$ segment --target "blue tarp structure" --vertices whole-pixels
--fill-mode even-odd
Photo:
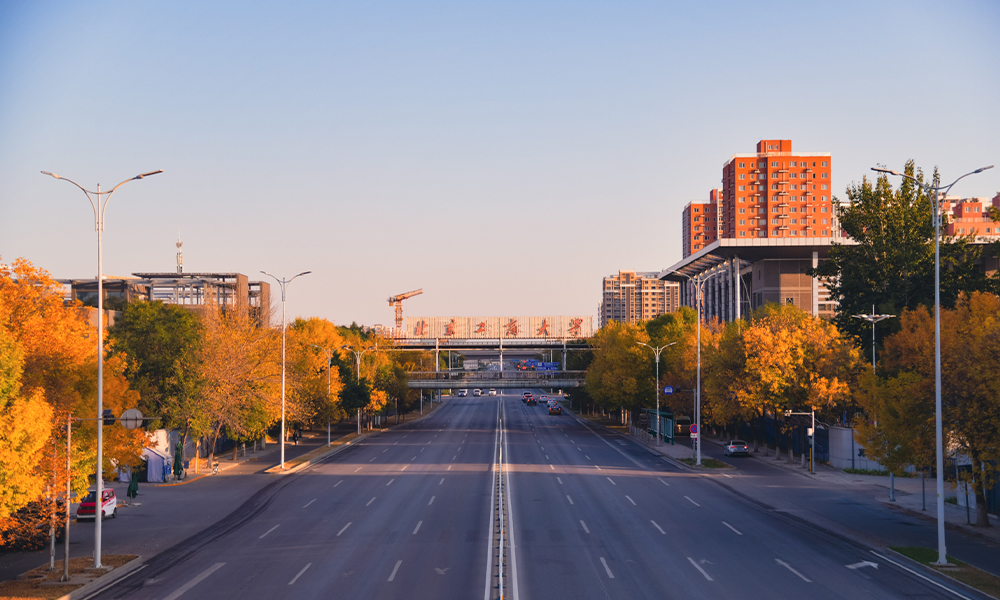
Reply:
[[[166,481],[171,472],[172,461],[170,457],[165,453],[156,449],[146,447],[143,451],[142,456],[146,463],[146,481],[150,483],[162,483]],[[130,472],[126,468],[119,471],[119,480],[122,482],[129,482],[131,478]]]

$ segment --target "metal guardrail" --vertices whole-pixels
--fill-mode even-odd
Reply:
[[[456,371],[429,372],[409,372],[409,380],[464,381],[523,381],[527,382],[572,379],[584,379],[587,371]]]

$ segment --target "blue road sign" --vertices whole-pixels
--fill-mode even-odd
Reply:
[[[671,386],[665,386],[663,389],[663,393],[667,395],[673,394],[674,390],[675,389]]]
[[[691,424],[689,428],[691,434],[697,434],[698,432],[698,428],[697,424]]]

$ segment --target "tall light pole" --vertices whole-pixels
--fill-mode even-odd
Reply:
[[[332,394],[332,382],[331,378],[332,364],[332,350],[320,346],[316,344],[309,344],[312,346],[323,351],[326,355],[327,358],[326,363],[326,367],[328,375],[328,401],[330,401]],[[331,444],[330,421],[328,416],[328,425],[327,429],[328,437],[328,448]]]
[[[696,392],[696,419],[697,439],[695,440],[696,454],[696,465],[701,466],[701,446],[702,436],[700,424],[701,410],[701,404],[700,400],[701,392],[701,323],[702,319],[701,312],[703,289],[704,282],[714,277],[725,273],[725,271],[720,271],[707,275],[702,274],[691,276],[679,272],[675,270],[670,271],[684,277],[694,284],[696,290],[697,326],[697,369]]]
[[[883,168],[873,167],[872,171],[899,176],[911,180],[932,199],[932,221],[934,229],[935,259],[935,409],[936,477],[937,505],[938,560],[935,564],[943,565],[947,563],[945,537],[944,498],[944,476],[942,414],[940,321],[940,256],[939,241],[942,224],[940,212],[939,193],[943,191],[945,196],[956,183],[967,176],[980,173],[994,167],[990,165],[963,175],[948,185],[936,187],[922,182],[910,175]]]
[[[852,315],[852,317],[869,322],[872,326],[872,348],[873,370],[873,374],[876,366],[875,355],[876,344],[875,343],[875,324],[887,319],[896,317],[896,315],[882,314],[875,314],[875,307],[873,304],[872,313],[870,314],[864,314]]]
[[[648,348],[654,351],[656,366],[656,401],[657,423],[656,431],[657,437],[657,446],[660,446],[661,427],[659,394],[660,390],[659,385],[659,361],[661,352],[668,347],[675,345],[678,342],[673,342],[661,347],[654,347],[646,343],[639,342],[639,344]]]
[[[280,456],[280,469],[285,470],[285,426],[286,366],[285,362],[286,342],[286,313],[285,309],[286,291],[287,286],[298,277],[311,273],[311,271],[302,272],[289,279],[279,278],[267,272],[259,271],[265,275],[271,277],[279,284],[281,291],[282,313],[282,351],[281,406]]]
[[[355,350],[350,346],[345,344],[340,347],[343,349],[347,349],[355,355],[357,367],[357,377],[356,381],[360,384],[360,372],[361,358],[363,354],[371,350],[377,350],[377,346],[371,346],[359,352]],[[359,406],[357,419],[358,427],[358,434],[361,435],[361,418],[360,414],[361,410]]]
[[[103,517],[102,505],[103,499],[103,344],[104,325],[103,320],[103,241],[104,219],[108,202],[115,191],[126,183],[164,172],[161,169],[141,174],[121,182],[108,191],[102,191],[99,183],[96,191],[89,191],[76,182],[50,172],[41,171],[42,174],[71,183],[84,192],[93,207],[97,237],[98,270],[97,275],[98,295],[97,328],[98,332],[97,343],[98,377],[97,394],[98,398],[97,415],[97,463],[96,470],[97,506],[99,507],[95,513],[95,535],[94,568],[101,568],[102,523]]]

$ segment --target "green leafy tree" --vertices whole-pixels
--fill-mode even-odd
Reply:
[[[632,323],[612,322],[599,330],[592,340],[594,348],[594,357],[587,371],[585,379],[588,393],[597,404],[608,410],[632,411],[649,405],[655,396],[653,369],[653,362],[648,355],[649,350],[638,343],[648,343],[649,337],[644,327]]]

